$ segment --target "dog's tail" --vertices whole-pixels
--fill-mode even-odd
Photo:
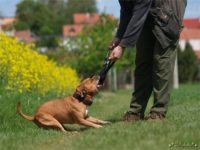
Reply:
[[[26,115],[22,112],[20,108],[21,108],[21,103],[22,102],[18,101],[17,106],[17,113],[21,114],[19,115],[26,119],[30,121],[33,121],[34,119],[34,117]]]

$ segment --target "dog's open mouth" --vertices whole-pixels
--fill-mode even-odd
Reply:
[[[100,83],[100,76],[96,76],[96,85],[97,89],[96,87],[98,93],[99,89],[102,85]]]

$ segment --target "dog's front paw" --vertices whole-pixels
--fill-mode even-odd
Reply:
[[[104,127],[100,125],[96,125],[95,128],[101,128]]]
[[[102,121],[102,124],[107,125],[112,123],[108,121]]]

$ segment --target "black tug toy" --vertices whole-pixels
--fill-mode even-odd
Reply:
[[[104,61],[103,67],[99,74],[100,78],[98,84],[99,86],[103,86],[104,84],[104,82],[106,78],[107,74],[110,69],[115,63],[115,61],[114,60],[110,60],[109,58],[111,51],[109,50]]]

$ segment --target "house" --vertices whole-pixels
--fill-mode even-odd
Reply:
[[[78,24],[74,24],[76,25],[67,25],[63,26],[63,36],[65,37],[69,37],[67,36],[71,37],[74,37],[78,35],[79,35],[82,30],[84,26],[85,25]]]
[[[182,49],[184,49],[187,41],[188,42],[189,42],[193,48],[198,59],[199,63],[199,72],[198,77],[200,80],[200,18],[196,18],[192,19],[185,19],[184,18],[183,23],[185,27],[181,33],[180,38],[179,44]]]
[[[75,13],[73,16],[73,20],[74,24],[70,25],[64,25],[63,28],[63,35],[65,38],[68,37],[74,37],[81,33],[81,32],[84,27],[84,26],[89,25],[93,25],[99,21],[101,16],[100,14],[94,13]]]
[[[185,28],[194,29],[195,29],[199,28],[200,30],[200,19],[199,18],[196,18],[192,19],[185,19],[184,18],[183,23],[185,27]]]
[[[184,49],[186,42],[189,42],[193,48],[198,57],[199,60],[200,58],[199,54],[200,52],[200,29],[197,28],[196,30],[195,28],[193,29],[194,28],[190,29],[187,28],[183,29],[183,30],[180,37],[180,41],[179,43],[181,48]]]
[[[14,24],[16,20],[16,18],[14,17],[6,17],[4,18],[0,18],[0,31],[2,31],[8,35],[12,36],[13,34],[14,28]]]
[[[3,30],[12,29],[16,20],[16,18],[14,17],[7,17],[3,18],[0,18],[0,28]]]
[[[66,25],[63,26],[63,41],[61,45],[65,47],[69,50],[76,48],[77,48],[77,45],[75,43],[70,45],[69,44],[69,43],[73,43],[73,39],[77,37],[81,32],[85,26],[89,26],[93,25],[97,23],[101,20],[101,14],[95,13],[75,13],[73,16],[73,20],[74,24]],[[114,16],[110,15],[107,15],[112,19],[110,20],[115,20],[116,18]]]
[[[100,19],[101,15],[96,13],[75,13],[73,16],[74,20],[74,24],[93,24],[97,23]]]
[[[22,41],[26,43],[32,43],[36,41],[36,37],[28,30],[20,31],[15,31],[14,26],[15,21],[16,23],[16,18],[14,17],[6,17],[4,18],[0,18],[0,31],[2,31],[6,34],[8,35],[17,37],[19,41]]]
[[[25,30],[21,31],[14,31],[14,36],[18,38],[19,41],[22,41],[26,43],[34,43],[36,40],[36,36],[32,34],[30,30]]]
[[[184,49],[185,47],[186,42],[189,42],[193,48],[199,60],[200,60],[200,19],[196,18],[194,19],[185,19],[184,18],[183,23],[185,27],[181,33],[180,38],[180,39],[179,43],[181,48]]]
[[[89,25],[93,25],[99,22],[101,18],[101,14],[95,13],[75,13],[73,16],[73,20],[74,24],[70,25],[64,25],[63,28],[63,36],[64,38],[69,37],[74,37],[80,34],[82,30],[84,27],[85,26]],[[113,20],[117,19],[113,16],[111,15],[107,15]]]

